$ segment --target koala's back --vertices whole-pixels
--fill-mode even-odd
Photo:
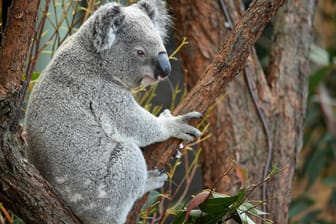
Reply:
[[[67,93],[68,97],[60,97],[56,92],[65,90],[60,88],[59,90],[46,87],[51,84],[42,79],[39,85],[32,94],[32,99],[27,112],[26,125],[29,145],[27,151],[28,160],[34,164],[45,178],[55,187],[70,208],[86,223],[122,223],[117,218],[125,218],[128,212],[136,198],[142,193],[143,189],[138,189],[133,186],[145,186],[146,165],[141,152],[138,147],[132,144],[114,142],[106,136],[95,120],[94,115],[90,111],[90,104],[86,106],[70,103],[78,101]],[[49,95],[41,90],[45,88],[54,93]],[[112,186],[124,186],[121,188],[116,188]]]
[[[118,99],[114,103],[114,99],[120,98],[120,92],[115,90],[99,79],[90,80],[88,77],[94,68],[82,67],[83,62],[76,57],[69,57],[71,50],[81,48],[72,42],[70,46],[65,46],[57,52],[53,60],[48,67],[42,74],[32,93],[26,114],[25,127],[27,134],[28,145],[27,154],[28,160],[34,164],[45,178],[56,188],[66,202],[85,223],[120,223],[114,218],[121,217],[126,217],[125,211],[129,211],[135,198],[142,193],[143,189],[134,189],[134,185],[129,183],[136,183],[143,187],[146,177],[146,165],[141,152],[138,147],[130,143],[122,143],[114,141],[108,137],[97,119],[100,119],[99,108],[101,93],[109,94],[110,99],[110,105],[118,104]],[[70,70],[64,69],[71,62]],[[118,189],[110,186],[120,186],[124,188]],[[115,201],[122,202],[116,206]],[[128,167],[133,169],[127,173]],[[125,198],[126,193],[130,199]],[[127,179],[122,177],[126,175]]]

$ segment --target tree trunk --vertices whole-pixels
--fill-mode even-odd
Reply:
[[[269,1],[258,0],[254,1],[231,33],[222,47],[193,89],[189,92],[184,100],[175,110],[173,114],[183,114],[190,111],[196,110],[204,114],[211,105],[215,103],[217,97],[223,94],[228,84],[238,75],[240,70],[244,67],[247,58],[253,45],[260,35],[265,26],[283,3],[283,0],[277,0]],[[149,168],[160,167],[166,166],[178,147],[179,141],[175,139],[171,139],[162,143],[156,144],[146,149],[145,154]],[[136,204],[130,215],[127,223],[134,223],[133,217],[136,217],[140,210],[142,201]],[[183,0],[179,0],[180,4]]]
[[[203,74],[207,66],[211,63],[223,44],[229,33],[224,24],[225,20],[219,1],[207,0],[200,1],[186,0],[171,0],[169,5],[172,9],[174,28],[174,34],[177,40],[181,40],[185,37],[187,37],[188,42],[179,53],[180,54],[179,59],[182,63],[185,73],[184,81],[187,86],[188,92],[192,89]]]
[[[253,51],[243,75],[237,76],[226,88],[227,95],[210,117],[211,130],[212,138],[202,144],[203,152],[203,162],[202,166],[204,183],[206,187],[211,187],[231,164],[231,160],[235,160],[248,171],[250,184],[261,182],[265,175],[264,173],[267,157],[273,155],[272,165],[285,169],[271,182],[269,187],[264,186],[265,194],[263,199],[268,199],[267,211],[272,213],[269,218],[273,219],[274,223],[286,223],[288,215],[288,206],[297,153],[301,146],[303,123],[307,90],[308,62],[308,51],[312,41],[311,30],[315,2],[311,0],[300,0],[298,1],[289,1],[276,19],[274,38],[275,42],[272,51],[272,62],[270,68],[269,80],[266,79]],[[172,1],[177,22],[175,26],[179,37],[186,36],[190,44],[182,50],[182,59],[184,68],[189,75],[187,79],[188,87],[193,86],[196,80],[201,78],[202,70],[208,66],[209,62],[215,55],[214,49],[227,37],[222,33],[227,33],[223,22],[224,14],[221,19],[218,15],[223,12],[220,3],[227,7],[233,23],[237,22],[242,12],[242,4],[237,1],[211,1],[205,7],[206,1],[196,2],[189,0]],[[231,175],[223,178],[216,186],[217,191],[229,193],[236,192],[240,185],[237,177]],[[257,189],[253,197],[258,200],[263,197],[262,189]],[[266,122],[261,121],[261,117],[265,118]],[[202,26],[210,21],[207,26]]]
[[[35,20],[39,4],[39,0],[33,0],[29,1],[21,0],[14,0],[9,10],[7,24],[3,33],[0,52],[0,125],[0,200],[4,205],[22,218],[27,223],[34,223],[38,224],[45,223],[63,223],[70,224],[79,222],[69,209],[65,207],[52,188],[39,174],[37,170],[25,161],[20,152],[24,152],[24,140],[20,129],[16,127],[17,121],[17,110],[21,109],[17,104],[20,92],[21,82],[21,78],[35,28]]]
[[[288,207],[291,197],[291,189],[296,163],[297,155],[302,147],[303,127],[306,108],[309,68],[309,60],[308,58],[310,46],[312,42],[312,29],[315,6],[315,0],[303,0],[299,1],[289,1],[281,11],[276,19],[273,38],[274,42],[271,53],[271,59],[269,77],[269,86],[272,92],[273,104],[269,109],[268,119],[271,121],[271,129],[273,136],[274,155],[273,165],[285,169],[271,182],[267,192],[270,199],[268,205],[269,211],[273,211],[271,218],[277,223],[286,223],[288,218]],[[283,211],[279,215],[279,211]]]

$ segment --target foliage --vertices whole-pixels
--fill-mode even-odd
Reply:
[[[219,222],[224,222],[230,219],[234,220],[238,223],[243,223],[252,224],[255,222],[247,215],[250,215],[258,217],[267,213],[265,213],[257,209],[249,202],[243,202],[246,195],[246,189],[241,189],[237,194],[233,196],[229,196],[210,191],[204,191],[196,195],[189,203],[187,209],[183,209],[177,212],[176,216],[172,224],[193,223],[215,224]]]
[[[260,201],[252,201],[248,200],[249,195],[258,187],[263,183],[259,183],[259,184],[241,188],[237,194],[231,196],[218,193],[211,189],[204,190],[194,196],[189,200],[186,201],[186,195],[178,196],[176,199],[177,194],[165,189],[161,189],[161,193],[156,192],[152,192],[147,203],[144,207],[139,223],[143,224],[148,223],[167,223],[180,224],[205,223],[209,224],[226,223],[230,220],[237,223],[254,224],[254,218],[260,219],[267,223],[272,223],[272,221],[262,217],[267,213],[265,213],[256,208],[266,202]],[[270,173],[264,181],[269,181],[274,175],[278,174],[280,170],[274,167]],[[236,167],[236,172],[240,172],[247,176],[247,172],[241,167],[234,163]],[[191,163],[191,168],[198,160],[197,155]],[[193,178],[187,171],[183,178]],[[175,166],[169,170],[169,175],[176,170]],[[242,186],[245,186],[244,179],[240,179]],[[184,157],[188,157],[188,154],[183,153],[181,158]],[[185,192],[189,188],[188,184],[183,190]],[[223,176],[227,175],[231,170],[230,168]],[[168,185],[170,186],[172,181],[170,178]],[[182,165],[188,166],[188,162]],[[166,199],[169,203],[164,203]],[[181,184],[182,183],[178,183],[180,188]],[[178,162],[178,166],[182,163]],[[170,202],[175,201],[174,204]]]
[[[251,224],[255,224],[254,220],[249,217],[254,217],[263,220],[264,223],[272,223],[272,221],[262,217],[262,216],[268,214],[255,208],[267,202],[259,201],[249,201],[248,197],[261,183],[241,189],[236,195],[230,196],[218,193],[211,190],[206,190],[201,192],[192,198],[185,209],[181,209],[175,212],[176,217],[173,222],[175,224],[190,223],[203,223],[210,224],[225,223],[229,220],[233,220],[238,223]],[[274,167],[264,181],[268,181],[275,175],[279,173],[279,169],[275,168]],[[242,172],[247,175],[246,171],[241,167],[236,164],[236,171]],[[244,186],[244,179],[241,179],[242,186]],[[225,175],[231,170],[228,171]]]

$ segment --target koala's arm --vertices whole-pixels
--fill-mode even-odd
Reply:
[[[176,116],[172,116],[168,110],[165,110],[158,118],[150,113],[133,101],[128,105],[118,105],[118,112],[110,115],[104,114],[101,120],[101,124],[105,132],[116,141],[131,141],[141,147],[149,145],[158,142],[166,140],[171,137],[175,137],[183,140],[190,141],[195,137],[199,137],[202,133],[200,131],[187,123],[191,118],[200,118],[201,114],[197,112],[191,112],[184,115]]]

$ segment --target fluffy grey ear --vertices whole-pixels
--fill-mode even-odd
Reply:
[[[121,26],[123,22],[125,17],[122,12],[122,9],[120,5],[115,3],[109,3],[102,6],[97,10],[93,16],[94,17],[93,26],[93,44],[97,51],[98,52],[109,49],[114,43],[116,37],[116,33]]]
[[[167,36],[167,31],[169,27],[171,24],[171,20],[169,15],[168,14],[166,6],[165,1],[161,0],[141,0],[137,2],[137,6],[147,14],[153,22],[155,27],[158,31],[159,32],[162,39],[165,40]]]

